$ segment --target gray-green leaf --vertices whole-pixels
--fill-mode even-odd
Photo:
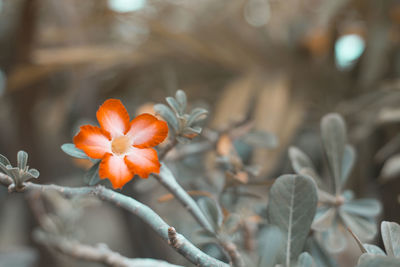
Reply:
[[[332,113],[324,116],[321,122],[321,131],[322,139],[325,151],[333,177],[334,177],[336,193],[340,193],[341,185],[342,168],[343,158],[346,142],[346,128],[345,123],[343,119],[340,115],[335,113]]]
[[[28,154],[24,151],[20,150],[17,154],[17,164],[19,168],[19,169],[24,170],[26,168],[28,159]]]
[[[208,113],[208,112],[206,109],[202,108],[194,108],[190,113],[189,117],[187,121],[187,125],[190,126],[191,126],[196,123],[205,119],[206,117]]]
[[[390,222],[384,221],[381,225],[381,231],[382,237],[386,252],[388,256],[400,257],[400,225],[394,222]]]
[[[345,202],[340,208],[341,210],[354,214],[366,217],[374,217],[378,215],[381,211],[381,206],[380,202],[375,199],[371,199],[367,198],[369,199],[360,199],[352,200],[348,202]]]
[[[197,202],[203,213],[207,218],[213,225],[215,230],[216,230],[222,225],[223,219],[223,214],[221,209],[218,203],[214,200],[208,197],[201,197]]]
[[[350,145],[346,145],[344,151],[342,165],[341,182],[341,186],[342,188],[345,184],[347,180],[354,165],[356,157],[356,153],[354,148]]]
[[[93,165],[87,172],[84,176],[84,181],[87,185],[91,186],[95,185],[100,182],[100,178],[98,173],[100,162],[99,160],[98,162]]]
[[[286,241],[284,255],[286,265],[289,266],[292,260],[296,260],[302,250],[308,234],[316,211],[317,201],[317,192],[315,184],[311,178],[299,175],[283,175],[276,180],[271,189],[268,210],[268,217],[271,223],[277,225],[286,235]]]
[[[186,93],[182,90],[177,90],[175,96],[176,99],[179,104],[181,114],[183,114],[186,108],[187,104],[187,100]]]
[[[179,128],[179,123],[177,118],[173,111],[170,108],[163,104],[155,104],[154,106],[154,110],[164,118],[170,126],[171,127],[176,131],[174,132],[178,132],[180,127]]]
[[[361,237],[366,240],[371,239],[376,235],[377,231],[376,227],[376,223],[372,220],[369,220],[363,217],[340,210],[339,213],[345,225],[352,231],[353,231],[355,235]]]
[[[363,244],[364,248],[366,249],[368,254],[377,255],[384,255],[384,256],[386,255],[384,251],[379,247],[375,245],[371,244]]]
[[[377,255],[372,255],[365,253],[359,258],[359,265],[356,266],[359,267],[400,267],[400,263],[399,259],[392,257]]]
[[[259,255],[261,255],[260,260],[259,267],[275,267],[278,261],[278,257],[280,252],[284,245],[284,235],[277,226],[270,226],[260,231],[258,240],[259,246]]]
[[[5,155],[0,154],[0,164],[3,164],[4,166],[11,165],[10,161],[6,158],[8,157],[3,156]]]
[[[179,115],[183,115],[181,111],[182,110],[179,104],[175,99],[176,98],[171,97],[167,97],[166,100],[169,105],[175,113]]]
[[[70,143],[66,143],[61,146],[61,149],[67,154],[73,157],[83,159],[89,159],[89,158],[82,150],[77,148],[74,144]]]
[[[311,255],[307,252],[304,252],[300,254],[297,264],[297,267],[310,267],[314,266],[313,259]]]

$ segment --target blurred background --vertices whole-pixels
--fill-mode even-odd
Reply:
[[[39,182],[78,186],[83,184],[82,177],[88,166],[87,162],[73,160],[59,149],[61,145],[71,141],[79,126],[88,123],[94,124],[97,107],[109,97],[121,99],[131,115],[151,110],[152,104],[161,102],[180,88],[187,93],[191,107],[198,106],[209,109],[206,127],[215,131],[244,120],[251,120],[255,128],[273,133],[278,137],[279,147],[267,150],[255,147],[247,151],[246,161],[261,167],[257,180],[263,181],[291,171],[286,149],[293,143],[309,154],[319,169],[323,164],[319,133],[319,120],[323,114],[334,111],[343,115],[347,122],[350,141],[356,147],[358,158],[348,186],[359,196],[376,197],[382,201],[384,209],[381,219],[399,221],[400,161],[400,0],[163,0],[0,0],[0,152],[15,163],[17,150],[23,149],[29,153],[29,165],[41,171]],[[192,266],[169,247],[144,224],[133,216],[94,200],[68,202],[52,194],[40,197],[48,210],[57,210],[64,231],[91,245],[102,241],[125,256],[158,258],[187,266]],[[8,195],[6,189],[0,187],[0,266],[96,266],[60,254],[39,244],[31,236],[39,224],[29,204],[36,196]],[[122,191],[149,205],[190,239],[194,222],[174,200],[164,202],[156,201],[167,192],[152,179],[144,180],[135,179]],[[186,165],[174,166],[179,180],[187,190],[201,188],[202,165],[194,168],[189,156]],[[335,256],[346,266],[356,263],[356,257],[347,251]],[[205,166],[210,157],[204,156]]]

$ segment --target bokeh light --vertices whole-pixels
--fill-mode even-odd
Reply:
[[[270,6],[268,0],[248,0],[248,1],[245,6],[244,11],[244,15],[246,22],[255,27],[260,27],[265,25],[268,23],[270,16]]]
[[[349,34],[341,36],[336,42],[335,45],[335,62],[338,69],[343,70],[347,70],[351,68],[356,63],[357,59],[361,56],[365,49],[365,43],[364,39],[360,36],[356,34]]]
[[[144,8],[146,4],[146,0],[108,0],[108,5],[110,9],[116,12],[123,13],[131,12],[140,10],[140,9]]]

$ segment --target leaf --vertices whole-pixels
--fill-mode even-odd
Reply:
[[[310,159],[306,154],[296,147],[293,146],[289,148],[289,157],[291,161],[292,167],[296,173],[301,174],[302,169],[305,168],[309,168],[315,170],[315,168],[311,160]]]
[[[337,222],[333,224],[331,228],[330,228],[325,232],[323,234],[324,245],[327,250],[332,253],[337,253],[343,250],[346,246],[346,238],[344,234],[339,228]]]
[[[20,150],[17,154],[17,164],[19,169],[23,170],[25,169],[27,165],[28,155],[25,151]]]
[[[159,114],[169,125],[171,128],[175,130],[175,132],[178,132],[179,130],[180,129],[178,120],[176,116],[172,110],[170,108],[163,104],[155,104],[154,107],[155,112]]]
[[[321,131],[322,139],[325,151],[329,164],[331,172],[333,176],[335,182],[336,194],[340,193],[341,186],[342,168],[343,159],[346,142],[346,128],[345,123],[343,119],[340,115],[335,113],[332,113],[324,116],[321,122]]]
[[[299,267],[310,267],[314,266],[313,259],[309,253],[308,252],[304,252],[300,254],[298,261],[296,266]]]
[[[386,255],[384,251],[379,247],[375,245],[371,244],[363,244],[364,248],[366,249],[368,254],[377,255],[384,255],[384,256]]]
[[[90,159],[82,150],[77,148],[74,144],[70,143],[66,143],[61,146],[61,148],[63,151],[65,153],[73,157],[83,159]]]
[[[28,172],[33,178],[38,178],[40,174],[41,173],[37,170],[32,168],[33,169],[29,169]]]
[[[367,219],[356,215],[345,212],[342,210],[340,210],[339,213],[345,225],[358,236],[363,238],[364,240],[368,240],[373,238],[376,234],[377,233],[376,224],[374,221],[367,220]]]
[[[369,198],[367,199],[360,199],[352,200],[348,202],[345,202],[340,208],[340,209],[349,213],[372,218],[376,216],[380,213],[382,208],[380,202],[375,199],[371,199]]]
[[[278,142],[277,137],[273,134],[268,132],[260,131],[252,131],[254,132],[250,132],[243,136],[243,141],[249,145],[256,147],[267,148],[275,148],[278,146]]]
[[[341,186],[343,187],[345,184],[347,180],[354,165],[356,157],[356,153],[354,148],[350,145],[346,145],[344,150],[342,166],[341,181]]]
[[[84,176],[84,181],[87,185],[91,186],[95,185],[100,182],[101,179],[100,179],[98,171],[99,169],[100,161],[99,161],[93,165],[86,173]]]
[[[314,179],[314,180],[320,188],[322,183],[320,177],[316,174],[314,165],[313,164],[310,158],[302,151],[296,147],[293,146],[289,148],[289,156],[291,163],[292,167],[297,174],[306,175],[307,175]]]
[[[384,256],[378,255],[372,255],[365,253],[359,258],[359,263],[356,267],[400,267],[400,262],[397,258]]]
[[[311,178],[299,175],[283,175],[277,179],[271,188],[270,197],[267,213],[269,219],[271,223],[276,225],[287,235],[284,254],[286,265],[290,266],[291,260],[296,260],[302,250],[308,234],[310,230],[310,227],[316,211],[317,201],[317,192],[315,184]]]
[[[383,221],[381,225],[381,231],[382,237],[386,252],[388,256],[400,257],[400,225],[394,222]]]
[[[394,155],[385,161],[381,171],[381,179],[383,182],[387,182],[394,178],[398,177],[400,173],[400,154],[395,154],[397,155]]]
[[[186,93],[182,90],[177,90],[175,96],[176,99],[179,104],[180,108],[182,109],[180,111],[182,115],[183,114],[186,108],[187,104],[187,98]]]
[[[312,225],[312,229],[316,231],[324,231],[332,227],[333,222],[336,217],[336,209],[332,207],[322,210],[317,210],[317,213],[313,221]]]
[[[175,99],[176,98],[171,97],[167,97],[166,100],[169,105],[174,112],[178,115],[184,115],[181,112],[181,108],[179,104]]]
[[[190,126],[199,122],[205,119],[208,113],[208,112],[206,109],[202,108],[196,108],[192,110],[187,121],[187,125]]]
[[[188,138],[192,138],[200,134],[202,130],[202,128],[197,126],[196,126],[192,128],[190,127],[185,127],[183,131],[182,130],[182,135]]]
[[[213,223],[214,227],[214,230],[216,230],[222,225],[223,219],[223,214],[221,209],[218,203],[214,200],[210,198],[206,197],[201,197],[197,202],[204,215],[206,216],[209,221]]]
[[[10,161],[4,156],[5,155],[0,154],[0,164],[3,164],[4,166],[11,165]]]
[[[0,164],[0,171],[1,171],[5,174],[10,176],[11,175],[8,170],[6,166],[1,163]],[[10,166],[9,164],[8,166]]]
[[[277,263],[279,254],[284,245],[284,235],[277,226],[269,226],[260,231],[258,241],[259,255],[261,255],[260,260],[259,267],[274,267]]]
[[[311,254],[315,262],[318,267],[337,267],[338,265],[334,260],[327,252],[319,243],[315,238],[311,236],[307,239],[306,246],[307,251]]]

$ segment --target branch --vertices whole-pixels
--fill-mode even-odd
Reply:
[[[160,237],[166,241],[169,241],[168,232],[169,225],[157,214],[150,208],[134,199],[109,189],[102,186],[90,187],[66,187],[55,185],[41,185],[28,182],[29,183],[25,183],[25,191],[38,190],[44,191],[49,190],[54,190],[67,197],[80,196],[96,196],[102,200],[109,202],[119,207],[123,208],[139,217],[143,221],[151,227]],[[191,262],[198,266],[207,267],[211,266],[222,267],[228,267],[229,265],[214,258],[204,253],[187,240],[184,236],[177,234],[177,238],[181,245],[179,248],[174,247],[178,252]],[[6,175],[0,173],[0,177],[5,176]],[[1,184],[5,179],[0,179]],[[8,186],[7,181],[4,185]]]
[[[123,267],[150,267],[154,266],[163,267],[183,267],[177,265],[171,264],[164,261],[152,259],[135,259],[127,258],[118,253],[111,250],[104,244],[98,244],[93,246],[82,244],[75,240],[71,240],[67,238],[52,234],[47,233],[41,230],[37,230],[33,233],[33,237],[36,242],[43,245],[75,258],[93,262],[99,262],[110,266]]]
[[[165,164],[162,164],[159,175],[153,174],[153,175],[158,181],[174,195],[177,199],[192,215],[201,226],[206,230],[213,234],[219,240],[222,247],[228,254],[233,266],[238,267],[243,267],[244,263],[242,258],[235,244],[231,242],[225,242],[221,241],[219,237],[215,232],[213,228],[197,204],[193,199],[179,184],[172,173]],[[170,236],[170,243],[174,244],[173,243]],[[174,232],[176,230],[172,228]]]
[[[176,197],[178,201],[182,203],[182,204],[192,215],[199,224],[206,230],[212,233],[214,233],[213,227],[211,225],[204,215],[200,208],[190,195],[178,184],[173,174],[165,164],[162,164],[159,174],[152,174],[170,193]]]
[[[168,152],[176,146],[178,141],[177,140],[174,136],[173,140],[172,140],[166,145],[162,151],[160,151],[158,156],[160,161],[168,154]]]

